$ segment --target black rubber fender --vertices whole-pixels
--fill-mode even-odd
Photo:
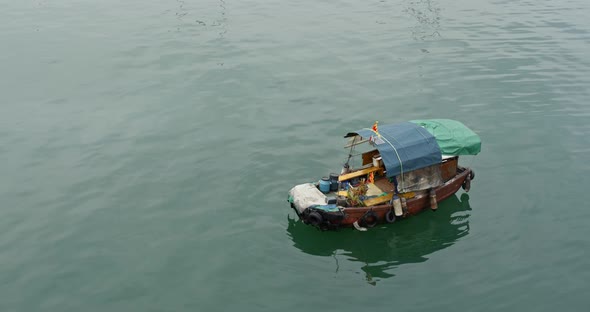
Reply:
[[[323,218],[320,213],[316,212],[318,211],[314,211],[310,213],[309,213],[307,217],[307,221],[310,225],[318,227],[320,227],[323,222]]]
[[[396,216],[393,210],[389,210],[385,215],[385,221],[388,223],[394,223],[396,219]]]
[[[474,180],[475,175],[473,170],[470,170],[469,176],[470,180]]]
[[[465,191],[465,192],[469,192],[471,184],[471,180],[468,178],[463,182],[462,187]]]
[[[371,228],[375,226],[378,222],[378,217],[377,215],[373,210],[369,211],[363,215],[359,221],[359,224],[364,227]]]

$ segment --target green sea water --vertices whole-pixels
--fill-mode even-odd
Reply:
[[[586,311],[590,305],[590,235],[589,182],[590,166],[590,3],[586,0],[495,1],[473,0],[348,0],[296,1],[256,0],[0,1],[0,208],[0,311]],[[300,223],[286,201],[290,187],[338,171],[346,157],[344,133],[374,124],[429,118],[459,119],[479,134],[483,142],[481,155],[460,160],[476,172],[469,194],[460,191],[434,211],[365,232],[350,230],[323,233]]]

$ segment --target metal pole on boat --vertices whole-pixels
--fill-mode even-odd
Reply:
[[[349,162],[352,156],[352,152],[354,148],[355,144],[355,143],[357,136],[354,136],[351,144],[348,157],[343,167],[343,171],[348,170],[349,166]]]

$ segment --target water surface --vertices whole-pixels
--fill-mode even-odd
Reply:
[[[2,1],[0,72],[2,101],[0,113],[0,229],[0,310],[5,311],[266,311],[337,310],[410,311],[585,310],[590,304],[585,294],[590,280],[588,210],[590,84],[590,3],[586,1],[444,1],[440,0],[308,1],[293,3],[254,0],[116,1]],[[441,205],[439,210],[364,233],[349,231],[323,233],[299,223],[285,200],[290,187],[338,171],[345,158],[343,134],[379,121],[384,123],[427,118],[459,119],[480,134],[484,148],[478,157],[461,159],[477,173],[468,196],[461,191]]]

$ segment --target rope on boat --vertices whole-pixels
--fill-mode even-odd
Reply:
[[[400,164],[400,171],[402,190],[404,186],[405,186],[403,174],[404,173],[403,168],[403,164],[397,150],[391,142],[386,138],[382,136],[377,132],[372,129],[366,128],[364,129],[371,131],[377,135],[378,137],[382,139],[390,145],[393,149],[396,154],[397,157]]]

